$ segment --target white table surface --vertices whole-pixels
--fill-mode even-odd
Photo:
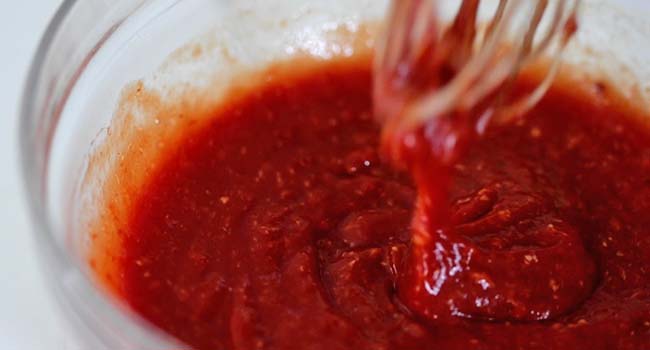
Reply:
[[[43,281],[33,247],[33,239],[27,217],[22,185],[18,171],[17,127],[19,102],[28,68],[40,38],[61,0],[21,0],[17,1],[3,0],[0,15],[0,163],[3,167],[0,171],[0,260],[0,350],[74,350],[73,340],[64,334],[61,319]]]

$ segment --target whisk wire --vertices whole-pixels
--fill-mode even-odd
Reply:
[[[459,110],[471,110],[479,105],[495,120],[503,122],[521,114],[538,102],[550,86],[558,70],[562,52],[568,40],[567,27],[574,17],[580,0],[522,0],[516,1],[500,0],[484,31],[480,34],[478,18],[480,0],[463,0],[454,19],[446,31],[442,27],[439,8],[440,0],[416,0],[412,1],[393,1],[389,21],[383,40],[378,44],[375,90],[376,97],[390,99],[399,95],[402,100],[392,104],[392,109],[380,117],[400,119],[392,124],[405,130],[411,129],[423,124],[429,119],[447,115]],[[520,71],[527,66],[542,59],[549,59],[550,65],[545,76],[533,90],[524,96],[511,100],[506,98]],[[450,80],[437,82],[413,90],[408,81],[419,73],[408,70],[417,68],[417,64],[427,50],[432,51],[425,58],[431,61],[430,69],[443,69],[442,63],[450,65],[455,74]],[[551,12],[546,30],[541,31],[543,20]]]

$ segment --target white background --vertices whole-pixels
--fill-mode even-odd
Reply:
[[[33,239],[28,222],[23,195],[23,188],[18,172],[17,127],[19,102],[27,70],[41,35],[61,0],[1,0],[4,4],[0,13],[0,350],[75,350],[73,341],[63,331],[63,321],[60,317],[43,281],[33,247]],[[638,6],[637,10],[648,10],[650,3],[645,0],[625,0],[626,5]]]
[[[61,0],[0,0],[2,7],[0,14],[0,350],[73,350],[73,345],[63,332],[62,321],[43,281],[33,247],[33,236],[30,230],[23,198],[23,189],[18,172],[17,126],[19,101],[29,65],[40,38]]]

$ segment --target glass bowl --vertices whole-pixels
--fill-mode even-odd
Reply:
[[[23,98],[20,132],[22,170],[39,254],[50,287],[83,349],[164,350],[181,348],[182,344],[149,324],[121,303],[94,272],[90,257],[95,233],[89,227],[97,216],[103,215],[102,189],[113,166],[119,165],[120,154],[129,150],[129,142],[106,148],[113,141],[120,142],[119,132],[134,136],[140,131],[167,122],[151,111],[138,109],[129,96],[143,88],[175,101],[181,96],[192,96],[191,104],[198,98],[216,103],[230,90],[240,85],[247,72],[259,70],[275,62],[305,56],[318,60],[353,57],[371,52],[378,22],[386,9],[387,0],[242,0],[238,1],[218,0],[65,0],[47,30],[33,63]],[[643,1],[592,0],[585,2],[580,15],[580,30],[566,51],[563,77],[597,83],[607,82],[637,108],[650,112],[650,45],[642,45],[650,35],[650,24],[643,15],[650,5]],[[136,116],[127,127],[117,128],[115,122],[126,115]],[[137,180],[124,178],[126,185],[137,186]],[[161,132],[156,142],[164,141],[165,132]],[[108,250],[103,258],[110,259],[112,253]]]

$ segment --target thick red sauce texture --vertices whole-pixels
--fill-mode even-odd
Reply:
[[[371,112],[371,72],[367,66],[352,65],[316,69],[312,73],[270,83],[230,102],[201,131],[186,135],[139,194],[129,222],[123,229],[123,296],[132,308],[159,327],[197,349],[643,349],[650,348],[650,131],[634,118],[598,102],[575,99],[553,88],[539,105],[516,123],[492,127],[453,164],[446,191],[449,231],[430,232],[425,251],[413,249],[414,206],[418,197],[411,175],[395,169],[378,154],[380,129]]]

